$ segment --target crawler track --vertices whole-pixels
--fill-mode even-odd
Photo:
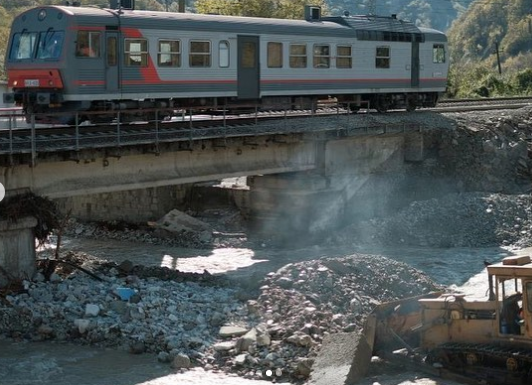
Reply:
[[[487,384],[507,385],[522,384],[532,384],[532,349],[522,348],[511,348],[503,345],[495,344],[479,344],[457,343],[451,342],[440,345],[428,354],[427,361],[431,363],[438,363],[442,364],[444,368],[467,376],[477,380],[483,381]]]

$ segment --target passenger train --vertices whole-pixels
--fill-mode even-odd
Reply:
[[[439,97],[446,89],[448,68],[447,39],[444,33],[391,17],[349,15],[330,17],[322,16],[319,8],[306,6],[304,19],[293,20],[145,11],[112,6],[108,9],[74,6],[41,6],[29,10],[16,17],[12,25],[5,65],[11,92],[4,95],[4,102],[22,106],[28,118],[33,114],[48,114],[48,120],[56,112],[68,113],[66,119],[71,120],[75,114],[90,111],[121,111],[158,108],[179,109],[201,106],[222,106],[233,109],[243,104],[259,103],[264,109],[278,106],[312,106],[319,98],[332,97],[354,110],[368,106],[382,112],[395,108],[435,107]],[[63,115],[58,121],[66,122]]]

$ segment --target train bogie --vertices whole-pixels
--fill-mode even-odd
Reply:
[[[368,107],[383,111],[394,108],[412,109],[435,105],[440,94],[445,91],[448,66],[445,35],[437,31],[420,28],[392,17],[361,16],[347,17],[322,17],[317,13],[306,13],[314,17],[306,20],[286,20],[74,7],[62,6],[46,6],[32,9],[18,16],[13,23],[6,61],[8,84],[14,92],[4,95],[5,102],[15,102],[23,106],[27,114],[46,113],[51,117],[54,112],[68,113],[58,121],[74,117],[73,112],[94,116],[93,111],[222,106],[234,107],[256,103],[263,108],[287,107],[304,108],[314,105],[318,98],[332,97],[353,109]]]

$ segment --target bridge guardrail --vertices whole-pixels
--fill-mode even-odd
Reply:
[[[62,125],[46,125],[37,123],[39,115],[30,115],[28,124],[20,109],[0,110],[0,119],[7,127],[0,126],[0,154],[13,156],[19,154],[31,154],[32,164],[39,153],[49,152],[76,151],[84,149],[152,144],[156,153],[161,143],[176,142],[192,142],[200,140],[263,135],[321,132],[334,136],[345,136],[379,134],[417,130],[421,129],[420,125],[394,124],[372,124],[368,121],[360,127],[352,124],[355,115],[351,114],[349,108],[324,106],[321,110],[312,109],[303,115],[299,112],[291,109],[270,113],[259,111],[256,106],[249,106],[255,110],[238,116],[230,115],[223,111],[219,114],[207,114],[203,111],[196,110],[178,111],[171,118],[159,119],[168,110],[153,110],[154,120],[126,124],[122,123],[125,112],[113,112],[112,124],[88,124],[81,121],[81,114],[75,116],[76,124],[70,126]],[[138,113],[141,111],[131,111],[126,114]]]

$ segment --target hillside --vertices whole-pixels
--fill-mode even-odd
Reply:
[[[488,1],[480,0],[473,3],[469,9],[457,19],[448,32],[453,56],[453,62],[484,61],[493,64],[496,59],[496,51],[498,46],[500,58],[503,63],[508,61],[515,60],[521,56],[529,54],[531,47],[530,40],[532,36],[532,4],[527,0],[514,0],[505,2],[506,6],[501,7],[501,1]]]

